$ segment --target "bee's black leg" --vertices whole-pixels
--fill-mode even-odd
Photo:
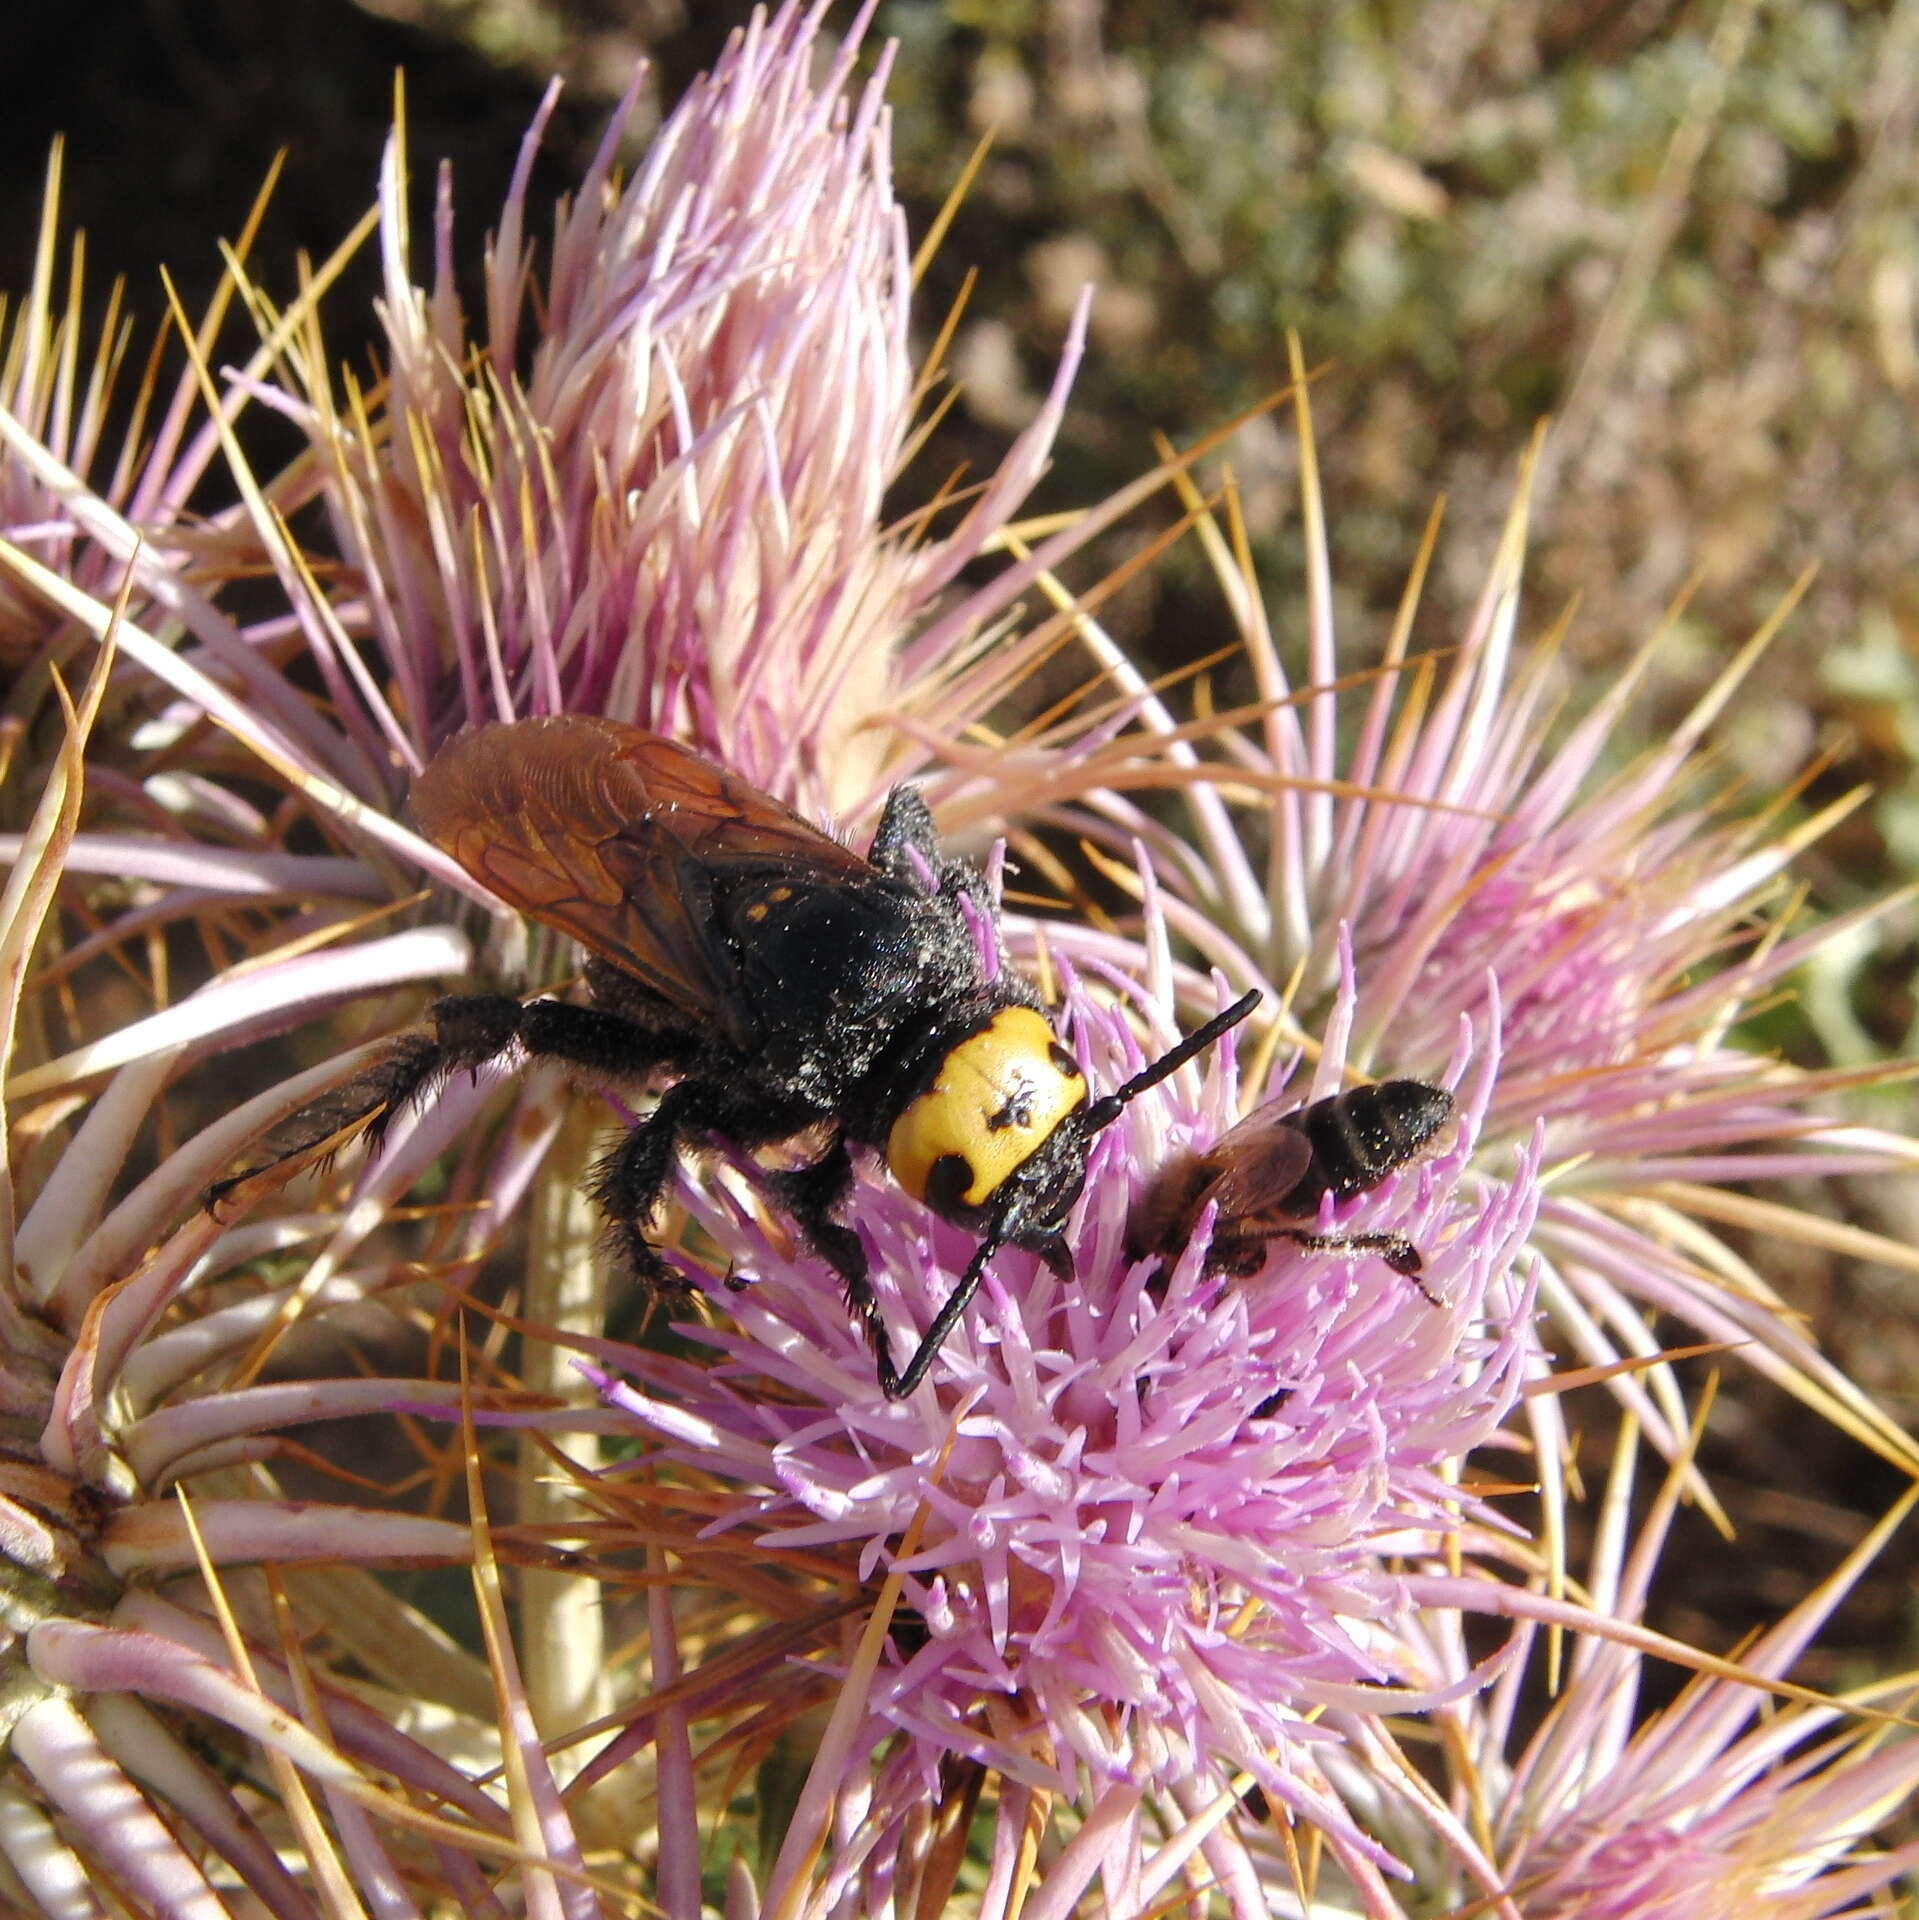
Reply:
[[[638,1077],[658,1066],[682,1063],[699,1046],[689,1038],[660,1033],[602,1011],[544,999],[525,1004],[509,994],[444,997],[430,1007],[427,1024],[396,1035],[383,1058],[346,1083],[291,1115],[263,1138],[258,1163],[208,1188],[204,1204],[214,1209],[237,1187],[260,1174],[333,1143],[342,1144],[359,1128],[376,1148],[395,1118],[439,1081],[459,1071],[474,1071],[520,1044],[530,1056],[555,1059],[611,1077]]]
[[[872,1324],[870,1289],[866,1289],[868,1261],[856,1233],[833,1217],[850,1191],[854,1171],[843,1135],[813,1165],[768,1175],[768,1186],[817,1252],[833,1267],[848,1287],[849,1302]],[[864,1290],[864,1303],[854,1296]]]
[[[638,1079],[658,1068],[690,1069],[708,1049],[696,1035],[661,1030],[601,1009],[552,1000],[536,1000],[518,1008],[517,1038],[530,1058],[555,1060],[609,1080]],[[433,1011],[445,1033],[443,1009],[460,1003],[442,1002]]]
[[[746,1151],[795,1134],[821,1117],[816,1110],[802,1103],[782,1101],[762,1088],[690,1077],[669,1088],[652,1114],[637,1123],[593,1171],[589,1190],[607,1217],[610,1250],[640,1279],[652,1285],[682,1289],[686,1283],[645,1237],[645,1230],[674,1169],[685,1137],[711,1133]]]
[[[1410,1280],[1423,1297],[1436,1308],[1443,1304],[1431,1291],[1420,1277],[1423,1269],[1423,1258],[1417,1248],[1403,1235],[1387,1232],[1348,1234],[1324,1234],[1288,1229],[1274,1229],[1275,1236],[1287,1238],[1306,1249],[1331,1253],[1373,1251],[1397,1273]]]
[[[813,1166],[771,1176],[770,1186],[817,1252],[833,1267],[844,1283],[848,1310],[859,1322],[875,1355],[883,1391],[891,1392],[899,1380],[892,1367],[886,1333],[870,1282],[868,1259],[856,1233],[832,1217],[843,1202],[852,1184],[852,1166],[843,1135]]]
[[[215,1211],[233,1190],[261,1174],[330,1145],[341,1145],[361,1128],[376,1147],[395,1117],[437,1080],[462,1067],[477,1067],[509,1047],[517,1035],[523,1009],[511,995],[444,998],[431,1009],[432,1029],[414,1028],[393,1037],[384,1056],[352,1079],[299,1110],[271,1130],[259,1144],[259,1162],[207,1188],[203,1204]]]

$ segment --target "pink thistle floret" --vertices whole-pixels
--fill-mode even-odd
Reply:
[[[615,164],[641,96],[637,75],[576,195],[558,210],[546,273],[535,280],[526,187],[545,116],[533,128],[488,257],[486,326],[471,339],[454,289],[451,191],[442,183],[431,289],[414,285],[403,160],[396,139],[382,176],[382,254],[391,382],[381,422],[353,395],[336,401],[323,361],[300,370],[304,392],[271,395],[312,437],[336,537],[365,594],[348,618],[376,638],[401,694],[390,711],[341,682],[348,724],[416,770],[449,735],[478,722],[557,711],[602,713],[673,733],[791,800],[842,814],[872,796],[905,680],[897,645],[1008,519],[1043,470],[1084,329],[1076,325],[1050,399],[1001,467],[933,539],[883,528],[884,497],[910,456],[922,388],[909,347],[912,268],[903,216],[892,198],[887,50],[858,88],[853,67],[871,4],[814,76],[824,6],[789,4],[743,29],[667,118],[624,189]]]
[[[1435,1704],[1395,1654],[1396,1556],[1431,1556],[1463,1529],[1496,1524],[1447,1469],[1499,1429],[1532,1353],[1529,1284],[1514,1268],[1537,1204],[1531,1157],[1497,1183],[1468,1170],[1498,1065],[1496,1040],[1461,1040],[1459,1122],[1448,1144],[1320,1224],[1404,1232],[1421,1248],[1437,1308],[1375,1256],[1277,1247],[1263,1274],[1241,1282],[1205,1272],[1211,1210],[1171,1265],[1128,1255],[1129,1215],[1169,1154],[1208,1147],[1239,1115],[1231,1063],[1186,1073],[1137,1101],[1092,1147],[1086,1195],[1068,1228],[1078,1273],[1063,1283],[1031,1254],[1002,1253],[925,1388],[889,1404],[829,1274],[765,1220],[746,1173],[682,1187],[687,1208],[736,1263],[732,1289],[715,1291],[741,1330],[686,1329],[726,1358],[718,1368],[636,1351],[607,1396],[663,1441],[668,1455],[741,1487],[715,1530],[752,1526],[768,1548],[846,1553],[863,1579],[890,1570],[918,1621],[871,1692],[875,1731],[906,1734],[891,1771],[901,1798],[923,1788],[946,1752],[970,1752],[1018,1780],[1072,1794],[1084,1776],[1164,1789],[1248,1769],[1277,1800],[1374,1858],[1322,1786],[1304,1750],[1334,1737],[1307,1717],[1377,1687],[1409,1710]],[[974,1244],[868,1168],[848,1209],[868,1250],[896,1353],[928,1322],[966,1264]],[[1066,970],[1061,1024],[1095,1087],[1118,1085],[1145,1060],[1123,996],[1160,1042],[1172,1038],[1165,1011],[1089,962],[1086,979]],[[991,1697],[1018,1699],[1020,1737],[1009,1741],[978,1710]],[[910,1556],[900,1546],[924,1508],[924,1528]]]
[[[1647,1682],[1638,1650],[1598,1636],[1642,1624],[1648,1582],[1675,1508],[1673,1473],[1615,1587],[1607,1557],[1617,1541],[1603,1532],[1596,1577],[1607,1606],[1543,1721],[1511,1764],[1498,1754],[1525,1663],[1513,1660],[1496,1689],[1458,1704],[1452,1752],[1480,1756],[1472,1796],[1496,1842],[1497,1861],[1461,1860],[1481,1883],[1510,1887],[1526,1920],[1730,1920],[1759,1912],[1784,1920],[1869,1911],[1919,1866],[1919,1844],[1875,1848],[1871,1835],[1911,1802],[1919,1773],[1919,1745],[1910,1738],[1911,1679],[1899,1677],[1844,1699],[1767,1698],[1911,1511],[1910,1495],[1786,1616],[1742,1650],[1739,1675],[1703,1671],[1670,1706],[1643,1718],[1632,1711]],[[1611,1469],[1615,1490],[1628,1484],[1632,1441]],[[1889,1710],[1901,1730],[1880,1724]]]
[[[1332,619],[1321,507],[1310,463],[1304,470],[1315,563],[1307,673],[1299,683],[1278,655],[1252,579],[1223,568],[1263,701],[1230,739],[1231,761],[1267,795],[1245,832],[1216,786],[1189,788],[1194,849],[1135,819],[1101,829],[1152,835],[1169,921],[1232,979],[1283,989],[1303,1035],[1329,1018],[1347,945],[1360,985],[1350,1054],[1368,1075],[1431,1078],[1450,1054],[1461,1016],[1481,1025],[1498,1009],[1502,1064],[1481,1133],[1484,1162],[1544,1129],[1548,1182],[1531,1241],[1559,1352],[1612,1374],[1611,1389],[1670,1458],[1685,1450],[1684,1391],[1669,1367],[1640,1370],[1668,1341],[1660,1316],[1738,1356],[1908,1469],[1913,1443],[1820,1353],[1719,1231],[1743,1204],[1731,1183],[1909,1169],[1910,1141],[1821,1115],[1817,1103],[1863,1075],[1802,1071],[1739,1042],[1742,1025],[1804,962],[1882,909],[1876,905],[1789,936],[1780,908],[1795,855],[1858,802],[1854,795],[1783,831],[1777,808],[1743,818],[1706,784],[1713,727],[1787,610],[1758,632],[1689,713],[1643,752],[1614,768],[1626,716],[1655,655],[1658,635],[1570,728],[1555,724],[1553,648],[1518,645],[1527,478],[1481,599],[1456,647],[1439,660],[1409,658],[1410,594],[1379,671],[1345,680]],[[1528,1411],[1550,1499],[1564,1440],[1556,1408],[1543,1396]],[[1762,1211],[1767,1236],[1819,1243],[1825,1223],[1774,1204]],[[1178,750],[1173,716],[1148,704],[1144,717]]]
[[[1851,1888],[1815,1887],[1796,1900],[1777,1882],[1770,1852],[1754,1829],[1762,1809],[1734,1804],[1717,1816],[1689,1826],[1653,1822],[1624,1830],[1596,1829],[1577,1836],[1565,1859],[1527,1894],[1528,1920],[1698,1920],[1737,1920],[1761,1910],[1781,1917],[1831,1912],[1850,1898]],[[1867,1885],[1875,1889],[1884,1883],[1876,1873]]]

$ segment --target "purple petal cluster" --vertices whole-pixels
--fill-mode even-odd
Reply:
[[[143,618],[174,597],[154,583],[190,578],[209,591],[222,531],[186,508],[219,456],[218,437],[195,421],[196,390],[190,374],[165,392],[158,355],[141,371],[137,332],[115,285],[96,319],[97,298],[85,284],[83,244],[72,239],[62,263],[59,213],[64,151],[56,142],[50,161],[29,286],[0,305],[0,537],[16,554],[16,564],[0,568],[0,665],[10,677],[28,669],[43,648],[57,646],[62,620],[42,583],[15,577],[20,569],[45,568],[44,579],[111,602],[130,578],[132,617]]]
[[[1919,1789],[1919,1742],[1910,1737],[1911,1676],[1899,1676],[1832,1700],[1792,1684],[1799,1660],[1912,1513],[1911,1490],[1789,1610],[1724,1664],[1644,1633],[1653,1581],[1669,1575],[1684,1472],[1674,1468],[1649,1503],[1634,1499],[1641,1442],[1626,1421],[1608,1462],[1608,1484],[1581,1582],[1590,1606],[1572,1609],[1540,1593],[1517,1602],[1514,1653],[1494,1685],[1444,1707],[1453,1809],[1472,1807],[1474,1821],[1453,1826],[1422,1809],[1444,1841],[1436,1850],[1402,1845],[1430,1902],[1451,1908],[1477,1895],[1506,1920],[1735,1920],[1757,1911],[1787,1920],[1890,1910],[1877,1903],[1919,1867],[1919,1843],[1877,1847],[1872,1836]],[[1650,1651],[1698,1669],[1673,1701],[1649,1711]],[[1424,1615],[1436,1675],[1465,1671],[1454,1627],[1437,1607]],[[1546,1627],[1576,1629],[1542,1715],[1535,1706]],[[1644,1507],[1636,1535],[1627,1523]]]
[[[1496,1040],[1460,1047],[1460,1120],[1444,1150],[1343,1209],[1337,1225],[1402,1230],[1422,1248],[1436,1308],[1375,1256],[1276,1248],[1261,1275],[1235,1282],[1205,1272],[1210,1217],[1171,1265],[1129,1254],[1129,1218],[1155,1168],[1181,1148],[1205,1149],[1237,1116],[1236,1077],[1224,1059],[1141,1098],[1093,1147],[1086,1194],[1069,1228],[1077,1274],[1063,1283],[1028,1253],[1003,1253],[927,1385],[903,1404],[886,1402],[829,1273],[761,1213],[748,1177],[685,1186],[686,1206],[736,1266],[721,1302],[739,1329],[686,1328],[721,1364],[633,1352],[608,1395],[679,1459],[740,1489],[717,1528],[750,1528],[765,1546],[841,1556],[861,1575],[899,1574],[911,1620],[867,1702],[876,1727],[907,1736],[894,1770],[918,1792],[955,1748],[1068,1794],[1082,1775],[1161,1788],[1247,1770],[1278,1800],[1359,1844],[1337,1807],[1313,1788],[1303,1751],[1328,1738],[1307,1717],[1359,1688],[1387,1688],[1407,1708],[1429,1703],[1395,1650],[1399,1556],[1425,1557],[1486,1516],[1446,1469],[1500,1426],[1531,1354],[1530,1289],[1516,1264],[1537,1204],[1530,1161],[1501,1181],[1471,1171],[1472,1148],[1497,1071]],[[973,1243],[867,1169],[852,1205],[897,1351],[929,1320],[965,1265]],[[1068,978],[1065,1028],[1095,1086],[1116,1084],[1144,1064],[1135,1019],[1159,1042],[1171,1039],[1164,1009]],[[1008,1702],[1017,1739],[981,1709]]]
[[[376,637],[404,695],[390,718],[414,766],[464,724],[551,711],[604,713],[664,730],[715,753],[763,786],[815,807],[866,800],[888,742],[871,724],[898,704],[900,639],[1010,515],[1041,472],[1079,347],[1076,331],[1050,402],[966,510],[937,538],[883,532],[883,497],[908,457],[921,391],[907,336],[912,275],[905,224],[891,194],[886,52],[862,85],[853,80],[869,4],[815,80],[822,5],[788,6],[751,24],[685,94],[622,189],[615,165],[638,101],[638,78],[574,197],[559,210],[546,273],[536,282],[527,236],[526,180],[538,123],[490,248],[485,328],[473,339],[454,292],[452,203],[442,191],[431,289],[412,283],[402,156],[390,150],[382,190],[382,246],[391,384],[378,432],[311,367],[305,397],[281,396],[312,435],[339,544],[365,591],[357,619]]]
[[[1850,802],[1787,832],[1771,814],[1742,817],[1706,786],[1711,729],[1769,637],[1762,631],[1675,728],[1616,771],[1616,739],[1652,655],[1650,647],[1573,726],[1559,723],[1551,649],[1517,646],[1527,482],[1479,606],[1443,660],[1407,655],[1408,609],[1379,669],[1348,684],[1328,606],[1309,607],[1310,648],[1303,687],[1276,652],[1250,580],[1227,580],[1266,707],[1232,730],[1228,747],[1238,776],[1271,800],[1247,831],[1205,781],[1186,790],[1194,854],[1155,826],[1149,839],[1170,922],[1231,976],[1285,991],[1306,1034],[1331,1018],[1347,943],[1359,987],[1350,1052],[1365,1073],[1433,1077],[1449,1056],[1458,1019],[1499,1020],[1501,1059],[1481,1148],[1496,1158],[1545,1131],[1546,1184],[1534,1238],[1556,1348],[1601,1368],[1659,1353],[1662,1315],[1729,1347],[1807,1403],[1842,1415],[1888,1459],[1913,1467],[1912,1443],[1831,1366],[1718,1236],[1725,1182],[1897,1170],[1910,1160],[1906,1141],[1820,1116],[1833,1077],[1798,1072],[1736,1040],[1737,1025],[1847,920],[1788,937],[1774,913],[1793,857]],[[1681,1388],[1660,1369],[1644,1380],[1620,1371],[1614,1389],[1671,1457],[1685,1446]],[[1147,706],[1143,720],[1171,738],[1171,716]],[[1306,525],[1323,527],[1321,503],[1308,491]],[[1557,1457],[1564,1438],[1540,1434],[1542,1456]]]

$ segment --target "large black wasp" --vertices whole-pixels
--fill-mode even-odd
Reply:
[[[811,1164],[766,1178],[809,1242],[837,1273],[874,1349],[882,1392],[900,1399],[918,1386],[1000,1247],[1030,1249],[1063,1278],[1073,1271],[1063,1224],[1084,1183],[1090,1140],[1127,1106],[1246,1017],[1260,997],[1250,992],[1113,1092],[1095,1099],[1028,981],[1003,960],[989,968],[962,903],[997,930],[997,911],[974,868],[941,855],[928,808],[913,786],[895,787],[863,857],[734,774],[660,734],[600,717],[555,716],[486,726],[451,741],[413,784],[411,809],[423,833],[502,900],[575,939],[586,951],[590,1006],[492,993],[444,998],[372,1068],[284,1122],[263,1144],[269,1159],[211,1190],[213,1203],[254,1174],[332,1144],[358,1126],[377,1133],[440,1078],[519,1050],[615,1083],[674,1075],[655,1106],[596,1168],[592,1185],[618,1256],[644,1281],[680,1284],[645,1234],[682,1147],[704,1135],[750,1151],[823,1128],[830,1139]],[[836,1216],[852,1187],[851,1145],[878,1149],[903,1190],[981,1237],[970,1261],[903,1370],[895,1370],[859,1237]]]

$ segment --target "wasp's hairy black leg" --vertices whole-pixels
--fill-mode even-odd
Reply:
[[[259,1144],[263,1157],[254,1165],[207,1188],[203,1204],[215,1211],[232,1191],[257,1176],[331,1143],[342,1145],[355,1130],[362,1130],[370,1146],[377,1147],[397,1116],[448,1073],[464,1068],[475,1068],[506,1050],[516,1038],[522,1012],[521,1003],[509,995],[482,995],[441,999],[429,1010],[429,1024],[407,1030],[393,1037],[381,1058],[342,1085],[300,1109],[272,1129]]]
[[[868,852],[869,861],[894,878],[914,882],[918,876],[908,852],[917,853],[935,875],[940,875],[948,862],[943,858],[931,813],[918,787],[904,783],[891,789]]]
[[[439,1041],[422,1028],[396,1035],[383,1056],[357,1075],[292,1114],[269,1131],[257,1145],[262,1158],[239,1173],[209,1185],[202,1199],[207,1210],[215,1212],[234,1190],[258,1176],[329,1145],[341,1146],[356,1129],[365,1128],[376,1142],[395,1116],[443,1070]]]
[[[870,1280],[869,1262],[855,1231],[832,1217],[850,1190],[854,1171],[843,1135],[812,1166],[772,1175],[768,1184],[814,1248],[843,1279],[848,1311],[858,1318],[877,1360],[883,1390],[892,1373],[884,1326]]]
[[[683,1069],[693,1064],[705,1049],[698,1037],[657,1030],[601,1010],[556,1000],[536,1000],[521,1007],[517,1002],[517,1038],[530,1058],[553,1060],[613,1079],[637,1079],[662,1066]]]
[[[637,1077],[663,1064],[678,1064],[694,1046],[684,1038],[655,1032],[601,1011],[546,999],[526,1003],[504,994],[448,996],[431,1005],[426,1024],[394,1036],[382,1058],[347,1082],[288,1117],[264,1138],[258,1163],[208,1188],[204,1204],[215,1209],[233,1190],[258,1175],[363,1129],[368,1144],[376,1149],[396,1118],[438,1082],[457,1072],[475,1071],[521,1044],[530,1056],[553,1059],[613,1077]]]
[[[631,1128],[623,1141],[594,1168],[589,1190],[607,1217],[609,1247],[642,1280],[657,1286],[683,1288],[685,1283],[646,1238],[644,1230],[675,1167],[684,1137],[704,1133],[719,1136],[745,1151],[794,1135],[821,1117],[811,1106],[770,1096],[763,1088],[740,1087],[709,1079],[691,1078],[679,1082],[665,1092],[654,1112]]]
[[[943,855],[932,818],[919,789],[902,784],[891,791],[867,857],[890,876],[919,887],[924,877],[908,850],[918,855],[932,879],[936,894],[943,900],[966,899],[997,928],[998,908],[979,869],[971,863]]]
[[[448,996],[433,1003],[428,1013],[438,1058],[422,1078],[464,1070],[474,1070],[508,1050],[518,1037],[525,1008],[511,995]]]
[[[843,1135],[812,1165],[768,1175],[768,1186],[814,1248],[843,1279],[851,1297],[856,1289],[864,1288],[868,1272],[867,1256],[855,1232],[833,1217],[851,1189],[854,1171]]]

